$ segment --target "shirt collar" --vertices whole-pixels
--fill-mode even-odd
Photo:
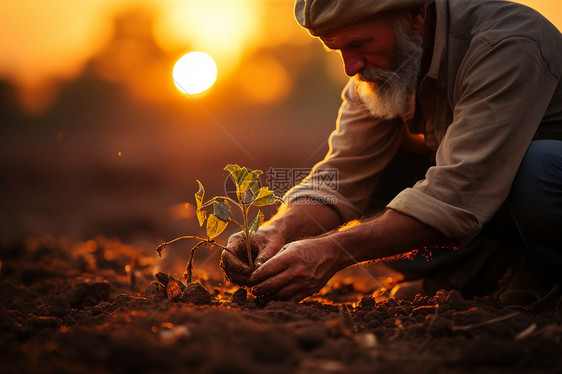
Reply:
[[[429,69],[426,75],[428,78],[439,79],[440,71],[442,64],[442,60],[445,52],[447,39],[448,8],[447,4],[447,0],[434,0],[436,11],[436,22],[435,37],[432,57]]]

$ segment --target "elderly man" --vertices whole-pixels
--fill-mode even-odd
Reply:
[[[393,260],[390,265],[416,281],[409,283],[416,292],[433,292],[438,288],[458,288],[469,294],[491,289],[508,264],[522,253],[524,266],[511,289],[517,294],[519,287],[546,287],[560,280],[562,272],[562,110],[562,37],[559,31],[537,12],[519,4],[493,0],[296,0],[296,20],[328,48],[339,52],[350,80],[343,93],[336,130],[331,135],[329,152],[302,183],[290,190],[280,211],[253,236],[258,253],[253,274],[247,266],[240,234],[233,235],[228,244],[234,254],[223,252],[223,268],[231,281],[252,286],[252,293],[280,299],[300,300],[319,290],[337,271],[360,262],[396,256],[419,248],[431,248],[433,257]],[[362,216],[361,224],[344,230],[334,230],[343,223]],[[337,189],[330,188],[321,182],[337,170]],[[379,207],[378,214],[364,215]]]

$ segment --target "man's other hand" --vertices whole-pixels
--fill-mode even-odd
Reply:
[[[334,274],[340,270],[340,259],[342,252],[329,236],[299,240],[286,245],[274,256],[257,269],[250,277],[250,282],[253,287],[251,292],[257,296],[267,295],[272,298],[280,300],[290,300],[299,301],[319,291]]]
[[[246,243],[242,232],[238,232],[229,238],[227,245],[230,251],[223,250],[221,257],[221,266],[229,280],[237,284],[244,286],[250,285],[249,280],[251,273],[248,263],[248,257]],[[253,251],[257,250],[258,254],[254,261],[255,268],[258,268],[281,249],[285,243],[280,231],[272,226],[266,226],[261,228],[256,232],[251,234],[251,243]]]

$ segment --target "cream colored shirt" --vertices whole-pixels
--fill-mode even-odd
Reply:
[[[562,139],[562,34],[538,13],[524,6],[504,1],[460,0],[436,0],[436,33],[431,64],[416,93],[416,102],[409,112],[416,114],[390,120],[373,119],[354,96],[352,79],[344,90],[336,127],[329,139],[330,148],[325,158],[314,167],[310,175],[286,194],[286,201],[301,197],[314,197],[332,206],[344,222],[360,216],[364,213],[382,171],[396,154],[407,127],[411,132],[424,134],[427,147],[435,152],[436,165],[428,170],[424,179],[399,193],[387,207],[417,219],[463,245],[473,238],[497,211],[507,198],[511,185],[528,146],[533,139]],[[337,189],[331,182],[335,173],[337,171]]]

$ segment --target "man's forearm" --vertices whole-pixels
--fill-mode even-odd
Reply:
[[[387,208],[383,214],[363,222],[361,224],[343,231],[335,232],[331,237],[332,241],[345,252],[340,255],[341,269],[360,262],[383,258],[401,254],[428,246],[453,246],[453,242],[438,231],[416,219]]]
[[[263,226],[271,226],[278,230],[283,236],[286,242],[289,242],[312,236],[320,235],[337,227],[342,223],[336,211],[329,206],[321,204],[309,199],[303,199],[288,205],[284,204],[279,210],[275,216]]]

